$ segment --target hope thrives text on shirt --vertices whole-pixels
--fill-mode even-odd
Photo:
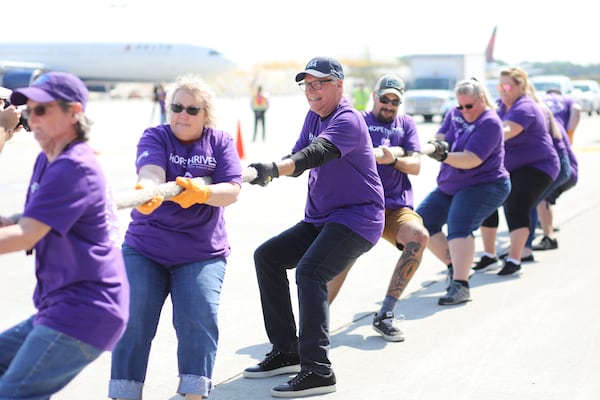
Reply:
[[[202,168],[215,169],[217,164],[216,159],[212,156],[198,155],[194,155],[187,158],[176,154],[169,154],[169,161],[174,164],[188,168]]]

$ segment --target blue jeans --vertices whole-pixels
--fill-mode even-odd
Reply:
[[[472,235],[474,231],[478,229],[486,218],[501,206],[509,195],[511,188],[511,184],[508,177],[491,182],[464,187],[453,195],[449,195],[436,188],[422,201],[416,211],[423,219],[424,225],[431,236],[441,231],[444,224],[447,224],[448,240],[467,237]]]
[[[299,353],[302,367],[319,373],[328,374],[331,370],[331,363],[327,356],[330,345],[329,330],[329,308],[327,282],[355,261],[359,256],[372,248],[371,243],[344,225],[330,222],[319,228],[307,223],[301,222],[260,245],[255,252],[254,257],[266,331],[273,348],[286,353]],[[287,270],[296,267],[295,278],[298,292],[299,316],[299,338],[297,334],[296,325],[292,307]]]
[[[0,400],[26,399],[31,400],[43,400],[50,399],[51,395],[61,390],[89,364],[102,354],[102,350],[42,325],[33,326],[33,316],[0,334]]]
[[[568,181],[571,175],[571,170],[570,161],[568,157],[568,153],[566,152],[559,153],[560,167],[560,171],[558,176],[540,197],[540,199],[530,210],[530,216],[529,235],[525,247],[530,248],[532,247],[532,243],[535,237],[535,232],[538,220],[537,205],[542,201],[551,196],[554,192]]]
[[[207,398],[212,388],[212,376],[219,336],[218,323],[218,311],[221,291],[225,274],[226,260],[221,257],[168,268],[149,259],[124,243],[123,252],[127,273],[131,288],[130,317],[125,333],[118,343],[112,354],[111,379],[109,383],[109,397],[114,398],[141,399],[152,340],[156,333],[162,307],[169,293],[173,306],[173,321],[178,343],[177,354],[180,383],[177,392],[183,394],[187,393],[201,395]]]

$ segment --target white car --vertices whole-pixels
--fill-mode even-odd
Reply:
[[[530,78],[530,80],[537,92],[541,94],[546,93],[550,89],[558,89],[564,95],[571,98],[581,105],[582,101],[582,94],[580,90],[575,88],[572,81],[568,76],[562,75],[537,75]]]
[[[582,92],[581,111],[587,113],[591,116],[595,113],[600,115],[600,85],[597,81],[593,80],[572,80],[575,89],[578,89]]]

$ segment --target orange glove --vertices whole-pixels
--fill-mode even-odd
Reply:
[[[164,196],[160,195],[157,195],[145,203],[142,204],[136,207],[139,212],[145,215],[149,215],[150,214],[161,205],[164,200]],[[144,189],[144,185],[138,182],[135,187],[136,190]]]
[[[185,190],[173,197],[169,200],[176,202],[183,208],[188,208],[195,204],[204,204],[210,197],[211,193],[210,188],[206,185],[199,185],[190,178],[182,177],[177,177],[175,182]]]

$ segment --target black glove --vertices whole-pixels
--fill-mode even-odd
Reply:
[[[248,166],[256,169],[257,173],[257,177],[249,183],[254,185],[267,186],[271,182],[273,178],[279,178],[279,173],[278,168],[275,162],[269,163],[253,163]]]
[[[436,160],[441,162],[445,160],[447,158],[449,146],[447,142],[442,140],[431,140],[426,143],[431,144],[432,144],[435,148],[434,152],[427,155],[430,157]]]

